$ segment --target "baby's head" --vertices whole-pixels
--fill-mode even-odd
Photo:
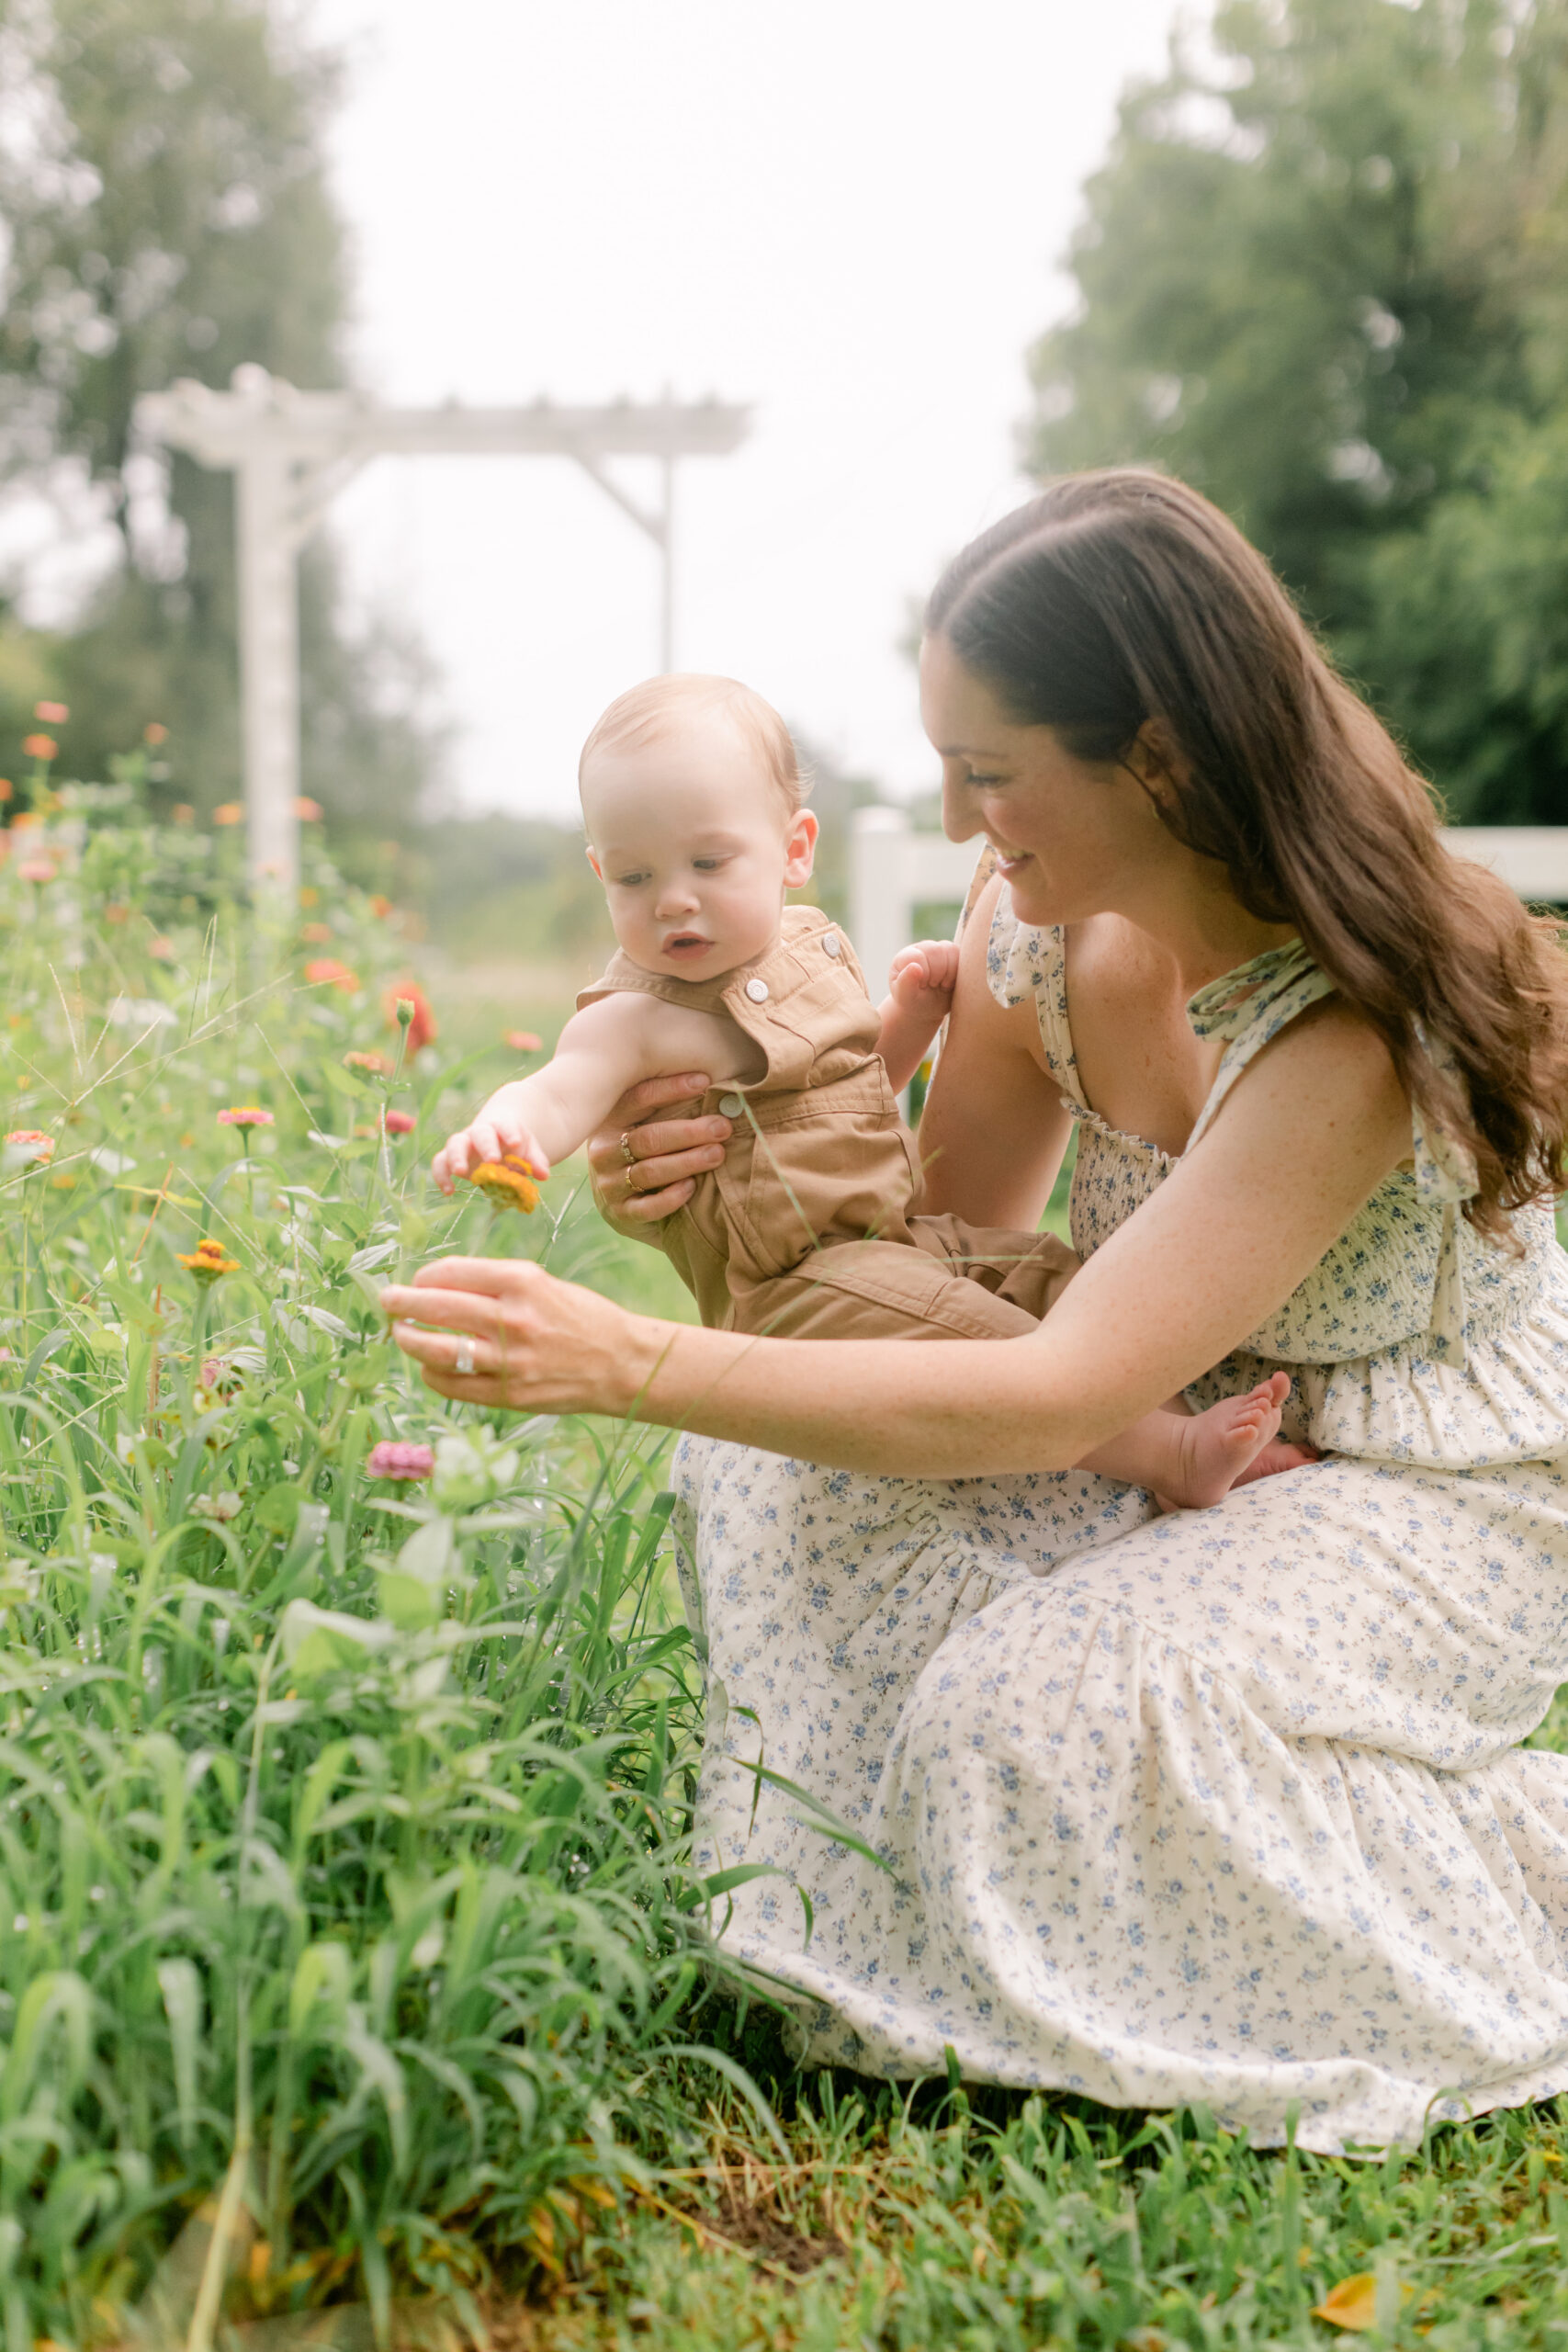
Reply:
[[[653,679],[617,697],[596,723],[580,758],[580,788],[591,863],[604,883],[616,939],[630,959],[648,971],[711,979],[768,953],[778,936],[786,889],[805,884],[812,870],[818,820],[801,806],[805,791],[793,742],[781,718],[761,696],[737,681],[716,676],[674,675]]]

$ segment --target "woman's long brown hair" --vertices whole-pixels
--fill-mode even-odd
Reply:
[[[1293,923],[1313,956],[1386,1041],[1402,1081],[1423,1114],[1474,1154],[1480,1190],[1465,1212],[1476,1227],[1502,1237],[1509,1211],[1563,1191],[1568,1162],[1568,966],[1553,922],[1530,916],[1504,883],[1444,849],[1432,795],[1372,712],[1337,674],[1265,560],[1216,507],[1182,483],[1145,470],[1119,469],[1064,478],[976,539],[950,566],[931,595],[927,619],[1018,723],[1049,726],[1084,761],[1124,761],[1145,724],[1158,719],[1173,755],[1160,816],[1183,844],[1224,865],[1238,901],[1264,922]]]

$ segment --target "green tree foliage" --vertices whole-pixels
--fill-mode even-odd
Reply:
[[[321,132],[338,86],[335,64],[298,41],[281,7],[232,0],[0,0],[0,215],[9,237],[0,330],[0,463],[11,488],[98,503],[112,566],[86,624],[54,649],[57,688],[73,709],[67,763],[88,774],[152,719],[170,725],[168,795],[209,807],[239,788],[232,498],[230,478],[137,447],[132,420],[137,396],[186,374],[222,385],[237,365],[253,364],[314,389],[344,381],[344,236],[324,177]],[[342,628],[331,551],[318,550],[304,565],[305,786],[336,813],[384,833],[407,821],[430,764],[417,718],[417,674],[389,635],[355,643]]]
[[[1227,508],[1270,557],[1463,819],[1568,822],[1568,0],[1225,0],[1202,47],[1177,40],[1166,79],[1131,92],[1068,257],[1082,299],[1077,314],[1036,346],[1030,460],[1040,472],[1109,462],[1153,461],[1193,481]]]

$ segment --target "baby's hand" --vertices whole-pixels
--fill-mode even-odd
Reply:
[[[549,1173],[548,1159],[522,1116],[523,1081],[501,1087],[484,1104],[468,1125],[450,1136],[433,1161],[432,1173],[440,1190],[448,1196],[454,1192],[456,1179],[468,1176],[475,1167],[510,1158],[527,1162],[541,1179]]]
[[[949,1009],[959,972],[959,947],[954,941],[919,942],[899,951],[890,967],[890,992],[900,1010],[943,1018]]]

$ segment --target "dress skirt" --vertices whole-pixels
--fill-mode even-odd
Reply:
[[[688,1438],[679,1455],[682,1546],[699,1575],[712,1681],[699,1828],[704,1871],[763,1870],[715,1902],[714,1932],[792,2001],[807,2058],[902,2080],[959,2067],[965,2079],[1074,2091],[1119,2107],[1205,2106],[1225,2129],[1325,2152],[1418,2142],[1427,2125],[1568,2089],[1568,1758],[1520,1748],[1568,1675],[1568,1486],[1560,1463],[1443,1470],[1340,1458],[1254,1483],[1211,1510],[1153,1519],[1147,1496],[1084,1472],[931,1485],[861,1476]],[[808,1793],[805,1803],[752,1770],[758,1763]]]

